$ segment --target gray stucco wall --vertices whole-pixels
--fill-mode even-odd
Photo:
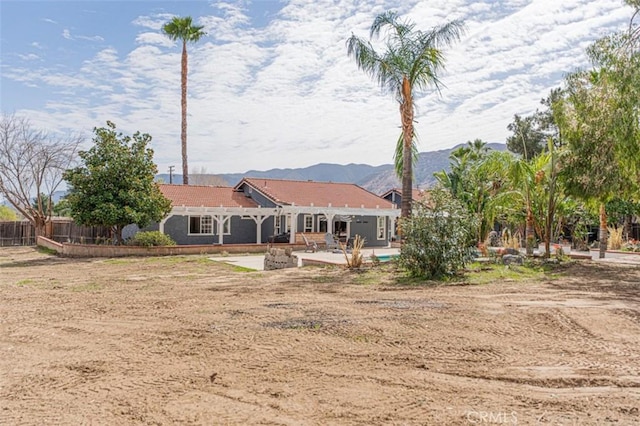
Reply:
[[[350,231],[351,237],[358,235],[366,238],[365,246],[370,247],[380,247],[387,246],[388,242],[386,236],[388,233],[388,221],[385,217],[385,238],[381,240],[377,240],[377,217],[373,216],[356,216],[352,220],[350,227]]]
[[[189,216],[172,216],[166,222],[164,228],[164,232],[177,242],[176,243],[180,245],[201,244],[218,244],[219,240],[218,235],[188,235]],[[254,220],[250,219],[243,219],[237,215],[230,218],[231,234],[223,236],[223,244],[243,244],[256,242],[256,224]],[[213,232],[217,232],[216,228]],[[216,227],[215,220],[214,227]]]

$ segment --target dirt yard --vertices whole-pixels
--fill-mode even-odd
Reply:
[[[544,278],[526,282],[503,281],[482,285],[400,286],[384,271],[357,274],[340,268],[308,268],[267,272],[244,272],[201,256],[94,260],[62,259],[27,248],[4,248],[0,250],[0,425],[89,424],[194,424],[345,425],[544,424],[563,425],[640,424],[640,267],[586,263],[572,265]]]

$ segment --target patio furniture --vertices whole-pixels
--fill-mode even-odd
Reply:
[[[290,234],[291,233],[287,232],[281,234],[273,235],[268,238],[268,242],[271,243],[289,243],[290,239]]]
[[[334,237],[330,232],[325,233],[325,237],[326,249],[328,250],[332,250],[339,249],[339,244]]]
[[[305,245],[305,252],[310,251],[314,253],[318,250],[318,247],[316,242],[314,241],[309,241],[303,233],[302,235]]]

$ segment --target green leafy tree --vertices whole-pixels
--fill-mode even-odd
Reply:
[[[55,216],[62,217],[69,217],[71,216],[71,212],[69,204],[70,203],[64,198],[59,201],[60,202],[54,204],[53,207],[53,212]]]
[[[429,279],[437,279],[454,275],[473,259],[475,242],[474,235],[475,225],[473,216],[469,214],[468,210],[446,190],[437,187],[431,191],[428,204],[420,201],[416,202],[413,215],[399,223],[402,228],[403,243],[398,261],[399,266],[407,271],[411,276]]]
[[[512,152],[522,155],[523,158],[527,160],[539,155],[545,149],[545,134],[538,128],[537,115],[533,115],[522,117],[516,113],[513,123],[510,123],[506,128],[514,134],[507,138],[507,149]]]
[[[490,151],[482,140],[477,139],[454,150],[450,156],[450,168],[448,172],[444,171],[436,172],[434,176],[441,186],[450,192],[452,196],[464,205],[470,214],[474,216],[476,227],[474,234],[478,243],[483,242],[492,228],[498,210],[493,200],[502,189],[505,179],[504,156],[512,157],[512,154],[495,151]]]
[[[187,185],[189,182],[189,177],[187,153],[187,85],[188,65],[187,42],[198,42],[206,33],[202,30],[204,26],[197,26],[193,25],[191,16],[185,17],[173,17],[171,21],[165,24],[162,28],[162,32],[173,41],[180,40],[182,44],[181,69],[181,136],[182,158],[182,164],[183,184]]]
[[[563,104],[565,113],[561,125],[568,146],[561,159],[563,177],[568,192],[582,200],[598,202],[599,206],[600,227],[599,236],[601,258],[605,257],[607,242],[607,218],[606,203],[616,197],[638,197],[638,183],[640,179],[640,141],[638,104],[640,97],[640,54],[624,49],[628,40],[627,35],[612,35],[599,40],[587,51],[594,65],[593,70],[576,72],[567,78],[567,97]]]
[[[151,135],[136,132],[132,137],[117,133],[115,124],[107,121],[107,127],[95,128],[94,146],[87,151],[80,151],[81,165],[65,172],[63,176],[70,188],[66,197],[72,216],[80,225],[98,225],[112,227],[115,241],[121,244],[123,227],[130,224],[136,224],[141,228],[153,221],[160,221],[171,209],[171,202],[163,196],[154,180],[157,168],[153,161],[153,150],[147,147],[151,140]]]
[[[0,221],[16,221],[17,219],[17,215],[15,211],[9,207],[4,205],[0,205]]]
[[[535,113],[529,116],[514,115],[514,121],[507,126],[507,129],[514,133],[506,139],[507,149],[512,152],[521,155],[524,159],[528,160],[533,158],[545,151],[548,147],[548,141],[551,137],[555,147],[559,147],[561,143],[560,132],[556,122],[555,115],[558,109],[552,106],[563,96],[561,88],[556,88],[551,90],[548,96],[539,102],[543,105],[543,109],[537,109]]]
[[[426,32],[417,30],[413,21],[401,19],[396,12],[388,11],[378,15],[370,28],[370,39],[378,38],[382,29],[388,29],[384,52],[377,52],[370,42],[353,35],[347,41],[348,55],[354,58],[359,68],[376,80],[382,88],[393,93],[400,106],[403,148],[402,153],[402,195],[401,216],[406,219],[411,215],[413,168],[412,156],[415,151],[414,146],[415,137],[414,120],[415,109],[414,100],[415,91],[433,87],[438,88],[440,83],[438,75],[444,66],[444,54],[442,48],[460,39],[464,31],[464,24],[460,21],[455,20]]]
[[[605,204],[605,208],[608,214],[609,224],[617,225],[621,224],[624,229],[623,235],[629,240],[632,229],[633,217],[640,215],[640,202],[636,202],[618,197],[615,197]]]

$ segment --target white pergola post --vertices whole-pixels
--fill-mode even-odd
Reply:
[[[292,212],[290,214],[291,225],[290,230],[290,244],[295,244],[295,236],[297,232],[297,223],[298,213]]]
[[[257,244],[261,244],[261,227],[262,223],[271,215],[251,215],[250,218],[253,219],[256,224],[256,242]]]
[[[165,223],[166,223],[168,219],[173,215],[171,213],[168,215],[159,222],[159,232],[163,234],[165,233],[164,230]]]
[[[327,232],[334,234],[333,233],[333,221],[335,217],[335,214],[331,214],[326,212],[323,212],[324,217],[325,216],[327,223]]]
[[[220,215],[215,215],[217,226],[216,225],[218,236],[218,244],[222,245],[223,244],[224,236],[224,224],[230,220],[232,216],[231,215],[227,215],[219,214]]]

